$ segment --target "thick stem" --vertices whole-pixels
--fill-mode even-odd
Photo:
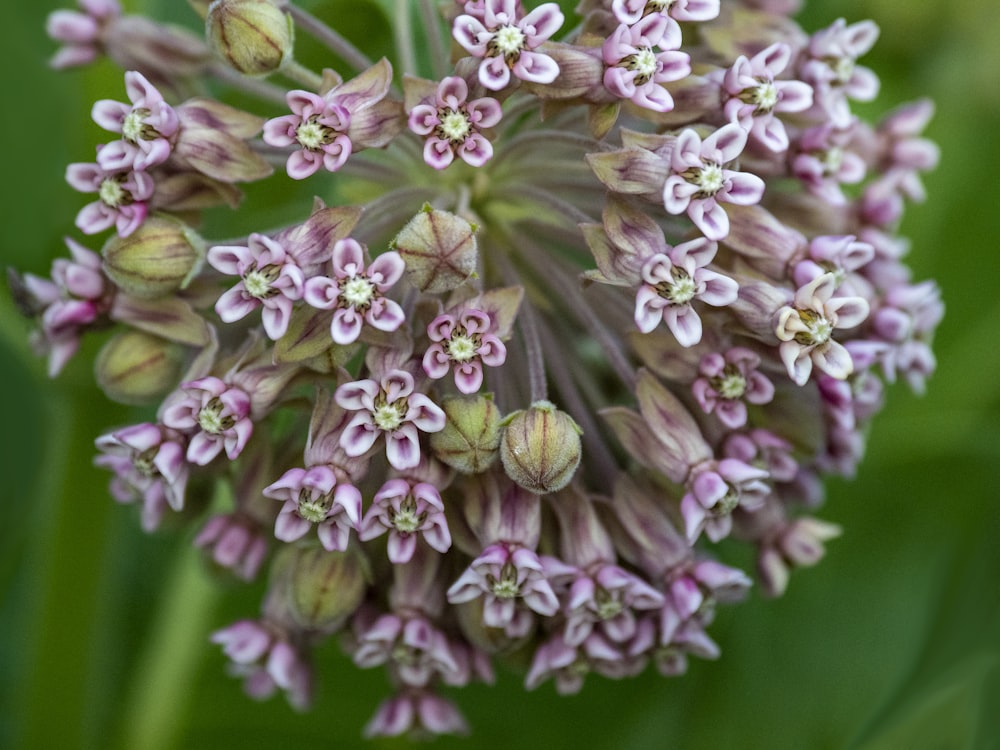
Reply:
[[[431,51],[431,61],[433,74],[435,79],[440,79],[448,72],[449,51],[442,36],[440,27],[441,17],[438,8],[438,4],[433,0],[420,0],[420,8],[423,24]]]
[[[312,91],[317,91],[322,87],[323,81],[322,76],[307,68],[290,57],[285,60],[280,69],[280,73],[297,83]]]
[[[414,45],[410,12],[411,8],[411,0],[395,0],[395,21],[393,25],[395,45],[403,74],[417,75],[417,68],[416,51]]]

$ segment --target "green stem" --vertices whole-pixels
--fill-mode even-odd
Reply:
[[[296,61],[289,56],[282,64],[280,70],[281,74],[312,91],[319,91],[323,83],[322,76],[307,68]]]
[[[207,633],[217,592],[209,581],[197,549],[189,546],[179,551],[172,571],[146,646],[137,663],[129,699],[123,714],[124,739],[119,745],[130,750],[162,750],[180,746],[178,733],[184,728],[183,718],[193,693],[192,686],[198,663],[208,646]]]
[[[395,0],[395,13],[394,36],[396,47],[403,73],[416,76],[417,70],[416,54],[413,42],[410,13],[410,0]]]

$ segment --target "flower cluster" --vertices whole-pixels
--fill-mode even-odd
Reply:
[[[571,18],[565,4],[483,0],[413,2],[422,24],[401,23],[397,49],[378,60],[294,4],[255,0],[191,3],[203,16],[205,36],[122,13],[115,0],[80,0],[80,9],[50,16],[58,68],[83,65],[103,55],[124,68],[128,102],[98,101],[92,118],[120,138],[98,148],[96,163],[69,165],[69,184],[99,197],[76,217],[83,234],[109,233],[99,254],[68,238],[71,259],[55,261],[50,279],[11,272],[11,285],[53,376],[68,364],[84,335],[107,337],[96,363],[97,382],[110,398],[150,410],[138,424],[113,427],[95,442],[115,500],[139,504],[143,528],[153,532],[169,514],[201,525],[194,542],[214,564],[247,581],[268,573],[260,616],[222,627],[213,636],[255,698],[279,691],[304,708],[319,685],[312,651],[337,636],[359,668],[384,668],[396,690],[363,731],[370,735],[466,732],[465,720],[438,688],[492,680],[494,664],[528,653],[527,689],[551,679],[559,693],[579,691],[589,672],[620,680],[652,667],[669,676],[721,653],[709,632],[717,605],[735,603],[755,584],[771,596],[785,591],[793,569],[816,564],[839,528],[815,517],[826,475],[851,476],[863,456],[866,427],[883,405],[885,384],[901,378],[919,391],[934,368],[931,339],[944,311],[934,282],[912,280],[897,228],[907,203],[924,198],[921,173],[935,166],[938,151],[921,133],[931,114],[930,102],[911,103],[872,124],[852,112],[852,102],[875,98],[879,79],[856,61],[876,42],[875,24],[837,22],[810,35],[786,15],[793,3],[740,0],[582,0]],[[237,209],[241,181],[277,184],[268,214],[205,212],[221,203]],[[295,60],[294,37],[312,34],[343,70],[312,71]],[[758,559],[755,572],[726,563],[723,538],[749,545]],[[247,111],[189,92],[223,88],[239,93]],[[299,205],[299,180],[330,200]]]

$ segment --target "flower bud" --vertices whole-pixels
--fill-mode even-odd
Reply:
[[[209,6],[206,21],[206,31],[208,42],[218,56],[236,70],[247,75],[260,76],[269,74],[279,69],[285,61],[291,57],[293,46],[293,27],[290,17],[270,0],[216,0]]]
[[[102,249],[104,271],[121,290],[132,296],[147,299],[163,297],[184,286],[199,264],[202,255],[194,245],[194,237],[181,222],[168,218],[151,216],[143,224],[127,237],[112,236]]]
[[[500,446],[501,416],[498,408],[489,396],[476,395],[472,396],[455,396],[445,398],[441,406],[448,420],[443,430],[431,434],[430,443],[435,456],[442,462],[464,474],[475,474],[486,470],[496,459]]]
[[[126,330],[110,339],[102,348],[95,363],[95,376],[98,384],[107,396],[114,401],[125,404],[138,405],[152,403],[176,386],[182,374],[183,358],[183,348],[177,344],[138,330]]]
[[[452,290],[463,284],[476,270],[478,254],[475,233],[477,228],[460,216],[426,206],[407,223],[391,243],[392,248],[399,252],[406,264],[406,272],[410,281],[423,292],[438,293]]]
[[[580,462],[582,450],[581,439],[582,430],[568,414],[559,410],[550,402],[542,400],[533,403],[529,409],[515,412],[502,420],[505,427],[500,446],[500,454],[503,466],[508,476],[522,487],[536,494],[550,493],[560,490],[568,484]]]
[[[301,548],[297,547],[286,547],[288,558],[283,563],[284,567],[282,579],[287,588],[288,615],[300,626],[306,629],[330,632],[336,631],[361,603],[367,586],[366,562],[362,555],[351,549],[344,552],[330,552],[320,547]]]

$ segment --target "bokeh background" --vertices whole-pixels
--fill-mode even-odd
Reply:
[[[940,168],[925,178],[930,200],[909,210],[902,232],[914,241],[909,261],[917,279],[936,278],[948,310],[935,343],[940,368],[922,398],[897,385],[871,431],[868,456],[855,480],[831,482],[823,517],[845,528],[818,568],[794,574],[788,595],[774,602],[755,594],[742,606],[722,610],[712,632],[724,650],[720,662],[693,662],[688,676],[667,681],[651,671],[632,681],[612,682],[593,676],[577,697],[558,697],[549,683],[526,694],[520,675],[500,669],[498,685],[467,688],[454,695],[474,729],[471,738],[438,740],[436,747],[667,748],[694,750],[721,748],[904,750],[1000,747],[1000,322],[1000,5],[993,0],[953,0],[943,3],[890,0],[808,0],[800,22],[810,31],[840,18],[877,21],[883,37],[862,62],[879,73],[884,87],[873,113],[925,95],[936,100],[937,112],[927,132],[943,150]],[[309,714],[297,714],[279,697],[255,704],[224,673],[224,658],[206,639],[210,631],[257,611],[261,588],[214,579],[190,548],[191,532],[167,528],[151,536],[140,533],[134,509],[117,505],[107,496],[107,474],[92,467],[93,438],[111,426],[138,421],[128,409],[109,403],[92,385],[91,363],[99,341],[90,341],[55,382],[26,346],[28,325],[15,313],[5,286],[0,293],[0,683],[0,749],[127,750],[401,747],[406,741],[363,742],[359,732],[388,689],[381,671],[360,672],[332,644],[322,650],[317,704]],[[0,24],[3,217],[0,250],[3,265],[46,276],[53,258],[66,255],[62,236],[80,237],[72,222],[84,199],[62,181],[66,163],[87,160],[102,134],[87,116],[94,99],[122,97],[120,73],[105,65],[59,75],[45,66],[55,47],[43,34],[44,17],[59,1],[7,3]],[[366,0],[304,2],[313,12],[363,27],[370,45],[385,43],[385,24]],[[193,19],[183,0],[125,2],[128,11]]]

